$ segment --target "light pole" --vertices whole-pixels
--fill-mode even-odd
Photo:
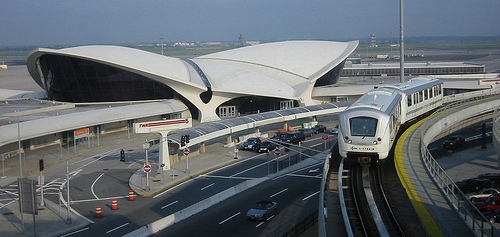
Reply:
[[[403,4],[403,0],[400,0],[400,82],[404,82],[404,13],[403,15],[404,9]]]
[[[163,40],[165,38],[161,37],[160,36],[161,44],[161,55],[164,55],[163,46],[164,45]]]

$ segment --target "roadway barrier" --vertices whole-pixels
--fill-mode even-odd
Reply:
[[[135,200],[134,191],[131,189],[130,188],[128,195],[128,200],[130,201],[134,201]]]
[[[97,218],[101,218],[102,216],[102,208],[100,206],[96,206],[95,213],[95,217]]]
[[[118,208],[118,203],[116,198],[113,198],[112,201],[111,206],[111,210],[117,210]]]

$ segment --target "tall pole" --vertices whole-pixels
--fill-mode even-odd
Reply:
[[[20,125],[19,116],[17,116],[18,124],[18,147],[19,161],[19,165],[20,177],[18,185],[21,186],[20,180],[23,178],[22,163],[21,146],[20,129]],[[23,213],[24,213],[22,201],[23,201],[23,196],[21,191],[19,188],[19,200],[21,216],[22,233],[24,234],[25,229],[24,228],[24,217]]]
[[[67,191],[67,219],[66,224],[71,224],[72,222],[70,214],[70,190],[69,192],[70,187],[69,180],[69,162],[67,159],[66,164],[66,171],[67,181],[66,185]]]
[[[404,78],[404,13],[403,15],[404,9],[403,4],[403,0],[400,0],[400,82],[404,82],[405,81]]]
[[[164,43],[163,45],[163,39],[165,38],[162,37],[160,38],[161,42],[161,54],[164,55],[163,47]]]

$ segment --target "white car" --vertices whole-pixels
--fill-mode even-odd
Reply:
[[[330,129],[330,134],[338,134],[339,130],[339,125],[336,125],[334,128]]]
[[[469,200],[472,202],[477,199],[486,198],[494,194],[500,194],[500,191],[497,190],[493,188],[485,188],[478,192],[479,193],[473,194],[468,196]]]

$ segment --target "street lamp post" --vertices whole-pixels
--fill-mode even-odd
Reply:
[[[161,43],[161,54],[164,55],[163,47],[164,43],[163,42],[164,38],[162,37],[160,37]]]

